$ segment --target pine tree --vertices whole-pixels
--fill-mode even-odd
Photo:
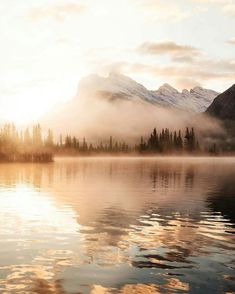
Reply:
[[[140,152],[142,152],[146,150],[146,145],[144,141],[142,135],[141,137],[140,148]],[[120,149],[121,151],[122,149],[122,145]]]
[[[71,136],[67,135],[65,139],[65,147],[67,148],[71,148],[72,146],[72,141]]]
[[[77,147],[77,140],[75,136],[74,136],[72,140],[72,146],[75,150]]]
[[[181,134],[181,133],[180,129],[178,133],[177,144],[177,150],[182,151],[183,149],[183,142]]]
[[[184,142],[184,147],[187,152],[190,151],[190,133],[188,128],[187,126],[186,131],[184,139],[185,139]]]
[[[83,141],[82,151],[85,152],[87,151],[88,147],[85,137],[84,136]]]
[[[113,149],[113,141],[112,136],[110,136],[109,147],[109,151],[112,151]]]
[[[59,139],[59,145],[61,149],[63,146],[63,137],[61,133]]]
[[[54,146],[53,133],[51,129],[48,129],[47,137],[45,143],[46,147],[52,148]]]
[[[32,141],[32,139],[30,135],[29,129],[27,128],[24,133],[24,144],[27,146],[31,145]]]
[[[176,131],[174,131],[173,140],[173,149],[176,150],[178,149],[178,144],[177,135]]]
[[[33,130],[32,139],[34,146],[38,146],[42,145],[42,139],[41,128],[39,124],[33,126]]]

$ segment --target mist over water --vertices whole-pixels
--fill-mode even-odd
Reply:
[[[230,158],[79,158],[64,159],[56,159],[54,164],[1,164],[0,174],[0,292],[5,293],[163,293],[231,293],[235,290],[235,255],[234,244],[235,222],[235,160]]]

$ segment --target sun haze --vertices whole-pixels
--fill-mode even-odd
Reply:
[[[13,6],[10,0],[1,0],[1,18],[0,35],[1,39],[0,72],[0,101],[1,117],[19,123],[26,123],[36,120],[56,104],[72,98],[76,91],[77,85],[81,78],[91,73],[106,75],[112,71],[117,71],[133,78],[150,89],[155,89],[163,83],[167,82],[179,89],[188,88],[199,85],[219,91],[225,90],[235,80],[235,60],[234,33],[231,29],[235,24],[235,1],[231,0],[212,1],[190,0],[167,1],[159,0],[88,0],[84,1],[64,0],[15,1]]]

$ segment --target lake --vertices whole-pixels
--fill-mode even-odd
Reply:
[[[80,293],[89,294],[130,293],[235,293],[235,158],[66,158],[57,158],[54,163],[44,164],[0,164],[0,293],[41,293],[45,294]]]

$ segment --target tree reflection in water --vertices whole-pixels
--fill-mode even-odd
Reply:
[[[0,289],[14,293],[77,293],[197,293],[203,289],[204,293],[217,293],[233,291],[234,279],[234,233],[235,215],[234,202],[235,188],[233,184],[235,173],[235,166],[233,160],[189,159],[86,159],[61,159],[50,165],[24,164],[2,165],[0,170],[1,240],[1,248]]]

